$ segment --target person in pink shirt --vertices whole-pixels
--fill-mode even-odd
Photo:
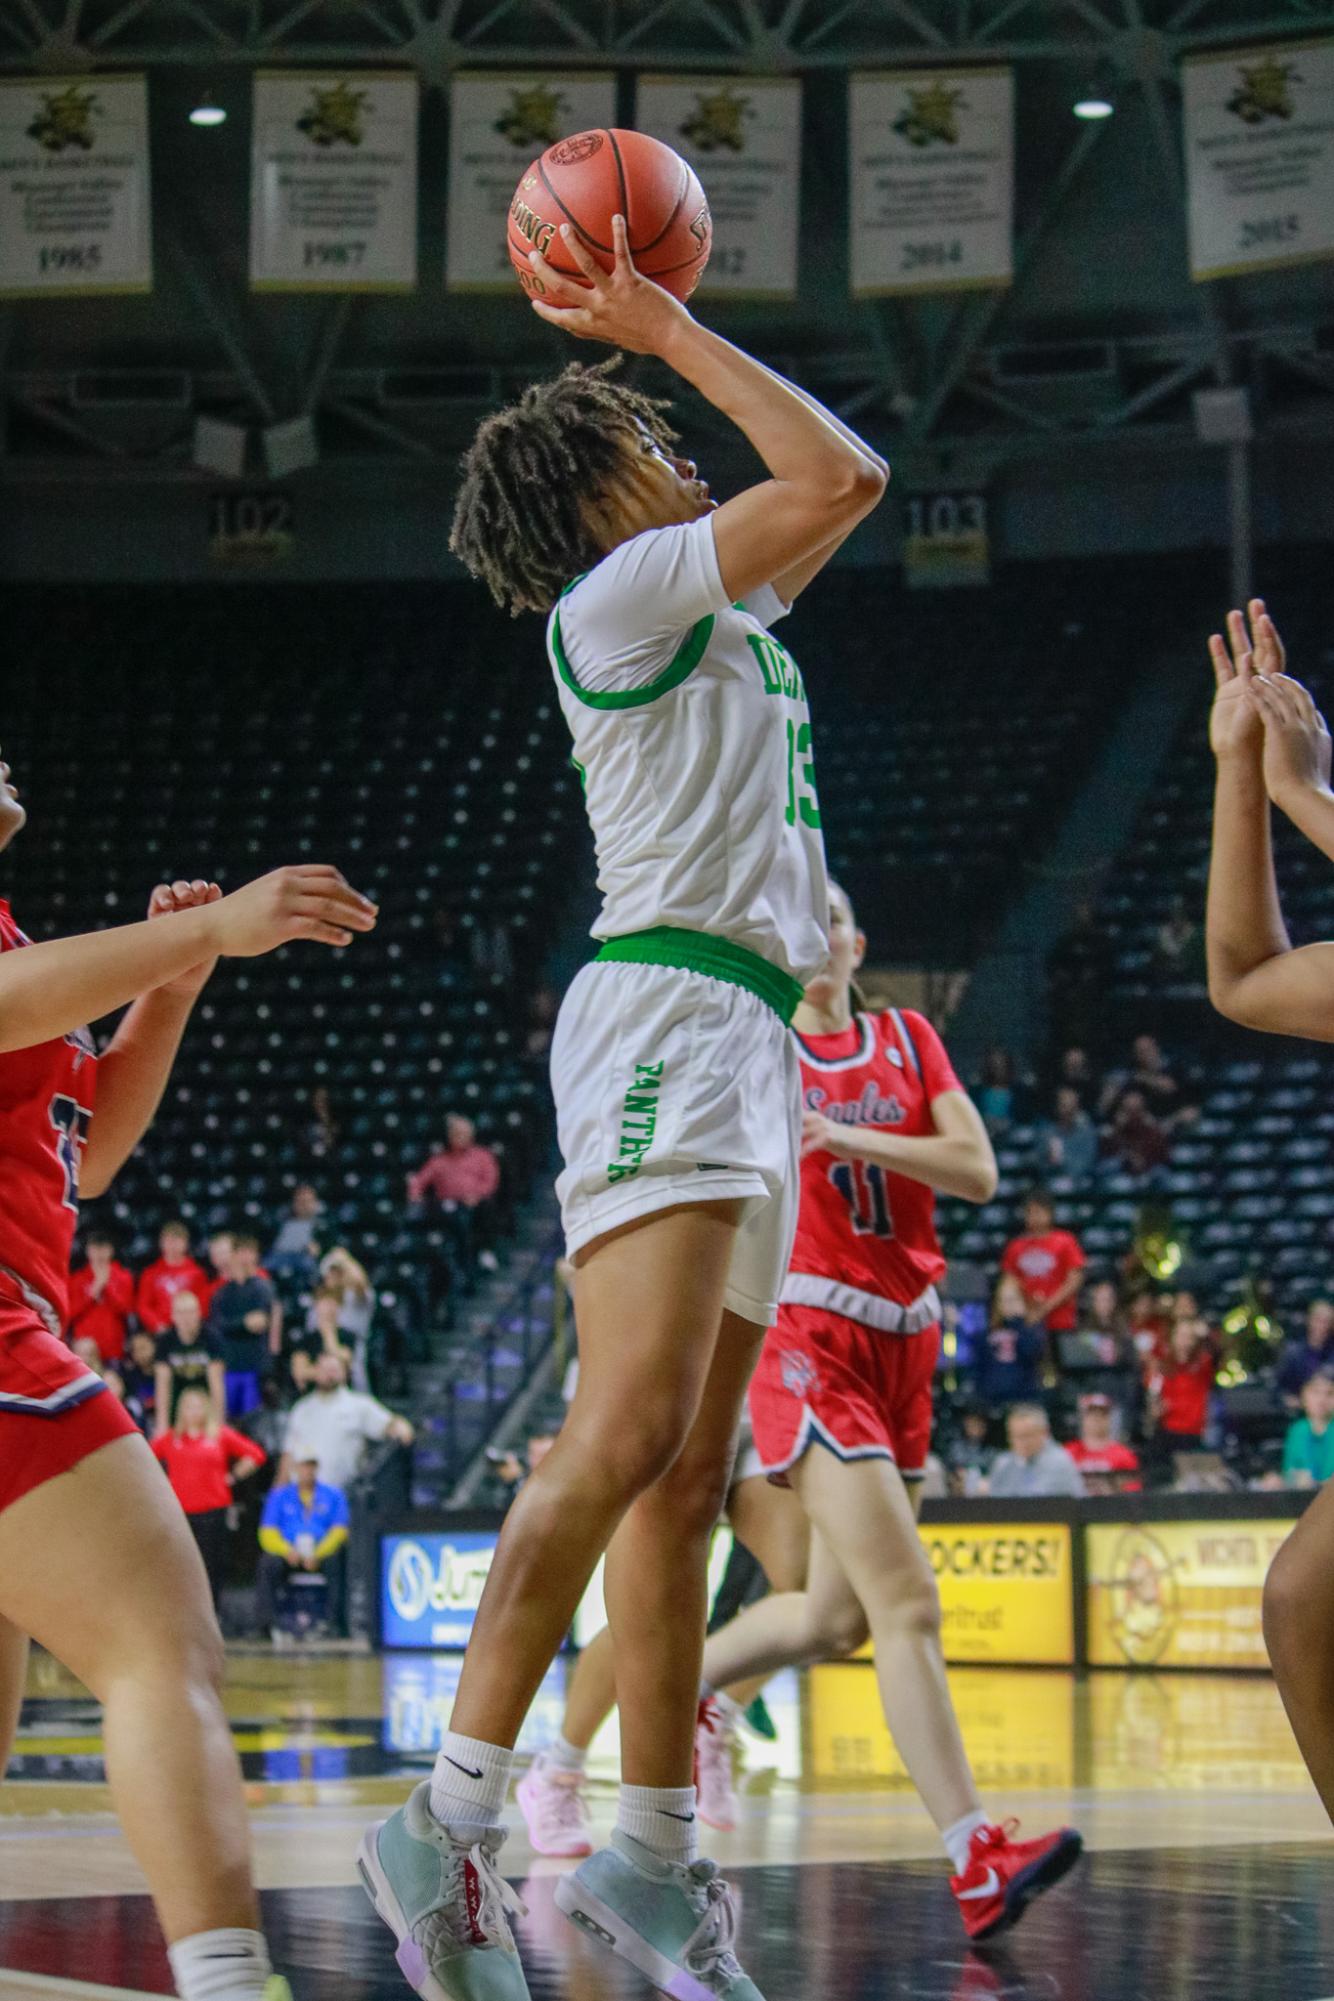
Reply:
[[[497,1262],[489,1243],[487,1209],[500,1187],[500,1168],[494,1151],[477,1141],[474,1123],[462,1114],[450,1113],[446,1119],[446,1144],[437,1147],[419,1169],[408,1177],[407,1191],[410,1214],[417,1220],[426,1220],[433,1211],[443,1220],[448,1244],[447,1283],[451,1291],[468,1284],[475,1263],[494,1270]]]

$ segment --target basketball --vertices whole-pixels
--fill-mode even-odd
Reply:
[[[627,129],[593,129],[560,140],[535,159],[521,178],[509,211],[508,238],[509,257],[522,286],[530,296],[540,296],[544,287],[527,260],[534,248],[556,269],[584,282],[558,234],[564,222],[576,228],[589,251],[607,271],[613,268],[612,217],[619,212],[626,218],[630,249],[637,269],[683,301],[689,299],[709,259],[712,236],[711,216],[703,187],[690,165],[668,145],[648,135]]]

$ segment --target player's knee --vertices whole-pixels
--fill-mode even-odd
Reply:
[[[717,1524],[725,1506],[730,1466],[728,1457],[709,1458],[687,1449],[677,1456],[668,1469],[656,1482],[648,1499],[663,1509],[682,1538],[708,1537]]]
[[[861,1605],[851,1602],[845,1605],[829,1608],[812,1624],[809,1650],[813,1658],[830,1659],[846,1659],[856,1653],[869,1638],[869,1625]]]
[[[662,1481],[679,1457],[690,1423],[689,1413],[679,1409],[668,1399],[622,1416],[612,1434],[599,1442],[598,1459],[603,1474],[622,1499],[634,1499]]]
[[[1279,1550],[1272,1563],[1263,1586],[1262,1607],[1263,1630],[1268,1651],[1277,1668],[1294,1649],[1304,1649],[1310,1636],[1312,1593],[1300,1552],[1294,1550],[1291,1542]]]

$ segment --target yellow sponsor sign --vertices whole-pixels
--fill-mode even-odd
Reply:
[[[1091,1666],[1264,1669],[1268,1664],[1261,1626],[1262,1588],[1269,1564],[1293,1527],[1288,1520],[1214,1520],[1090,1526],[1086,1531],[1088,1578],[1088,1656]]]
[[[1071,1665],[1074,1658],[1071,1528],[1064,1524],[1000,1524],[984,1525],[926,1525],[920,1532],[941,1592],[946,1660],[952,1663],[1005,1663],[1021,1665]]]
[[[969,1758],[981,1789],[998,1792],[1061,1789],[1074,1783],[1074,1678],[1037,1672],[964,1668],[950,1672],[950,1687]],[[868,1665],[852,1663],[815,1667],[808,1678],[810,1771],[818,1781],[848,1784],[864,1781],[908,1788],[912,1783],[885,1724],[876,1677]]]

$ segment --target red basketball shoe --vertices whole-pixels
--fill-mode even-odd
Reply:
[[[1061,1881],[1078,1860],[1083,1847],[1081,1834],[1069,1827],[1032,1841],[1017,1841],[1013,1837],[1019,1822],[1009,1819],[1004,1824],[983,1826],[972,1835],[968,1866],[962,1875],[951,1878],[951,1888],[957,1900],[967,1936],[974,1940],[992,1937],[1014,1925],[1032,1900]]]

